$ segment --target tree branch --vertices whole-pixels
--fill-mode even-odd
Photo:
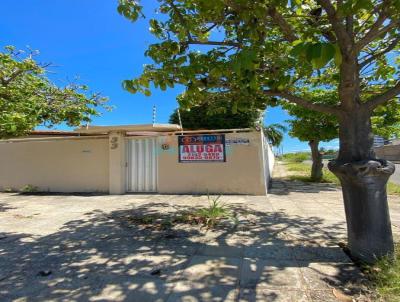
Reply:
[[[297,38],[292,27],[285,19],[277,10],[275,6],[272,6],[268,8],[268,12],[271,17],[273,21],[281,30],[285,38],[288,42],[293,42],[298,39]]]
[[[0,78],[0,81],[3,87],[8,86],[9,83],[25,72],[29,72],[26,70],[22,69],[18,69],[9,76],[10,77],[4,78]]]
[[[186,42],[185,42],[186,44],[199,45],[207,45],[224,46],[241,47],[241,44],[236,42],[228,41],[203,41],[193,40],[193,39]]]
[[[389,89],[385,92],[382,94],[375,97],[371,99],[365,103],[368,107],[368,108],[372,110],[378,106],[394,98],[400,94],[400,80],[399,80],[396,85]]]
[[[241,45],[242,44],[238,43],[226,41],[219,42],[221,41],[200,41],[193,39],[193,38],[187,25],[186,21],[176,5],[173,2],[173,0],[169,0],[168,3],[171,7],[177,16],[181,24],[185,29],[186,31],[187,41],[182,43],[188,44],[205,45],[225,46],[229,46],[240,47]],[[218,25],[219,24],[215,23],[213,25],[209,27],[206,31],[207,32],[212,29]]]
[[[338,43],[343,53],[350,53],[353,47],[352,39],[351,38],[348,34],[345,26],[338,17],[337,13],[333,5],[330,0],[317,0],[318,4],[323,7],[327,14],[328,18],[337,37]]]
[[[400,41],[400,36],[397,36],[385,49],[379,52],[374,53],[376,54],[371,54],[371,56],[359,64],[359,69],[361,69],[372,62],[379,57],[389,52],[395,48]]]
[[[204,34],[208,33],[209,32],[213,29],[218,26],[218,23],[215,23],[213,24],[201,32]]]
[[[362,50],[365,46],[372,42],[376,38],[386,34],[386,33],[400,25],[400,20],[393,20],[387,25],[381,28],[380,27],[386,19],[386,14],[384,18],[384,20],[379,20],[379,24],[377,19],[376,23],[371,27],[371,30],[362,38],[355,44],[355,51],[358,52]]]
[[[303,98],[289,93],[284,91],[278,91],[266,90],[265,89],[264,94],[268,96],[274,96],[283,98],[290,102],[294,103],[303,107],[307,109],[316,111],[329,114],[338,115],[340,112],[338,108],[331,106],[313,103]]]
[[[377,20],[375,22],[371,27],[369,31],[365,34],[363,38],[361,38],[357,44],[357,48],[361,48],[361,49],[369,42],[365,43],[365,42],[376,36],[376,35],[379,30],[379,29],[383,24],[387,17],[387,12],[385,8],[386,1],[383,1],[381,6],[382,10],[378,16]]]

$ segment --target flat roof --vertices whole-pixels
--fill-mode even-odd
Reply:
[[[105,134],[111,132],[168,132],[172,132],[181,130],[180,126],[176,124],[140,124],[136,125],[127,125],[105,126],[91,126],[87,127],[83,126],[74,130],[76,133]]]
[[[84,135],[86,134],[81,134],[74,131],[70,131],[54,130],[34,130],[27,134],[27,137],[36,136],[77,136]]]

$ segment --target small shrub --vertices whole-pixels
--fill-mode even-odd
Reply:
[[[217,223],[223,219],[233,219],[237,224],[237,217],[231,213],[229,209],[226,205],[219,201],[221,195],[211,199],[209,195],[208,197],[209,203],[209,207],[199,209],[195,211],[194,216],[198,223],[202,224],[208,227],[214,227]]]
[[[39,191],[39,188],[35,186],[29,184],[20,189],[20,192],[23,193],[34,193]]]
[[[283,161],[290,162],[295,162],[300,163],[306,160],[310,159],[310,157],[311,157],[309,152],[298,152],[296,153],[292,153],[284,154],[282,157]]]
[[[228,206],[220,202],[220,196],[214,198],[208,197],[209,204],[207,207],[197,208],[192,208],[180,211],[176,213],[169,213],[165,215],[157,214],[153,214],[142,216],[124,216],[123,220],[137,225],[141,225],[147,228],[151,228],[157,230],[167,230],[173,228],[176,224],[202,225],[211,228],[216,226],[220,221],[229,219],[233,221],[236,226],[238,223],[238,218],[236,214],[232,213]]]

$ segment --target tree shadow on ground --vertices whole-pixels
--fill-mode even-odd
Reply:
[[[155,228],[150,225],[135,224],[128,218],[155,215],[161,219],[167,220],[178,211],[191,211],[191,208],[155,202],[128,209],[110,212],[94,211],[87,213],[84,219],[69,221],[56,233],[38,238],[25,235],[8,233],[6,240],[0,240],[0,301],[19,299],[26,301],[42,301],[47,300],[66,301],[184,301],[237,301],[239,295],[243,301],[259,301],[258,289],[265,286],[263,301],[277,301],[284,295],[310,294],[314,288],[328,291],[330,286],[344,288],[348,283],[359,281],[360,275],[334,241],[335,236],[343,231],[341,224],[328,224],[321,219],[289,216],[283,212],[269,212],[259,211],[237,204],[231,206],[240,218],[239,224],[233,225],[228,221],[214,230],[208,230],[197,225],[178,224],[168,228]],[[334,262],[334,266],[326,266]]]
[[[11,207],[9,204],[0,202],[0,212],[6,212],[6,211],[14,209],[14,207]]]
[[[317,183],[297,181],[290,180],[286,178],[275,178],[268,192],[268,193],[274,195],[286,195],[297,192],[300,193],[309,193],[330,192],[337,192],[341,190],[337,185],[330,183]]]
[[[59,192],[39,191],[34,191],[32,192],[14,192],[10,195],[13,196],[73,196],[84,197],[103,196],[107,196],[111,195],[107,192]]]

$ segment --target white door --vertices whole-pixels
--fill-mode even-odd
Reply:
[[[156,154],[157,148],[156,138],[137,138],[133,139],[128,139],[127,144],[127,192],[157,192],[157,158]]]

